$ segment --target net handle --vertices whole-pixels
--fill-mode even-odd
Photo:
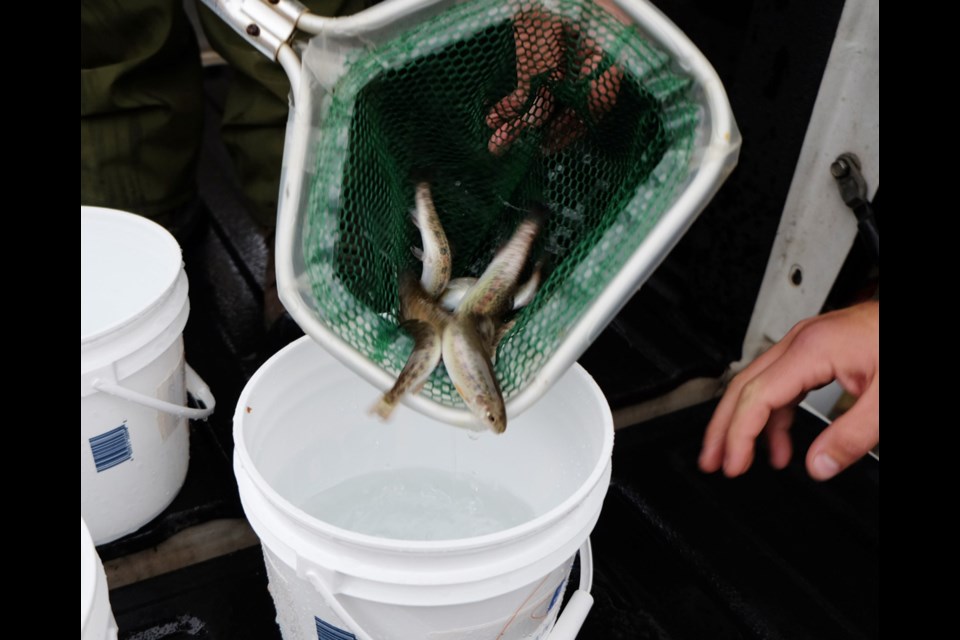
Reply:
[[[420,10],[450,0],[397,0],[385,2],[350,16],[338,17],[324,17],[313,14],[302,4],[296,0],[202,0],[204,4],[246,41],[268,58],[279,63],[289,78],[295,96],[300,86],[301,61],[291,44],[297,29],[311,35],[330,34],[346,36],[355,36],[389,27],[394,22]]]

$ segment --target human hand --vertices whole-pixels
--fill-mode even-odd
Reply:
[[[526,128],[546,127],[544,146],[547,152],[558,151],[583,135],[586,130],[584,116],[568,105],[558,106],[554,93],[549,87],[565,81],[569,69],[575,70],[577,75],[574,80],[592,77],[599,69],[603,59],[603,52],[595,40],[581,31],[580,26],[538,9],[518,14],[514,21],[517,68],[517,88],[496,103],[487,115],[486,125],[495,131],[487,143],[490,153],[497,156],[504,154]],[[588,82],[587,108],[592,119],[598,120],[612,110],[619,92],[623,74],[616,66],[611,66]],[[534,79],[545,80],[532,96]]]
[[[779,342],[758,358],[732,380],[705,431],[699,465],[704,472],[714,472],[722,467],[725,475],[735,477],[745,472],[753,462],[756,436],[765,431],[771,466],[784,469],[793,454],[789,431],[796,406],[809,391],[835,380],[859,400],[843,415],[831,423],[811,444],[806,459],[807,472],[816,480],[828,480],[870,451],[879,441],[879,302],[869,302],[801,321]]]

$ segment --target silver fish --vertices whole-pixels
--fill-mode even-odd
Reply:
[[[384,420],[389,418],[401,397],[408,392],[415,394],[419,392],[441,359],[442,347],[441,335],[433,324],[417,320],[408,320],[401,325],[414,339],[414,348],[405,365],[392,388],[384,394],[370,410]]]
[[[442,338],[442,354],[444,365],[451,380],[468,407],[482,424],[496,433],[503,433],[507,425],[507,418],[503,399],[488,353],[490,338],[482,337],[477,328],[478,318],[471,316],[457,316],[446,325]]]
[[[508,242],[498,252],[475,284],[464,296],[457,309],[457,315],[493,316],[498,317],[507,311],[513,304],[519,277],[524,267],[533,244],[541,228],[543,217],[539,212],[533,212],[522,221]]]
[[[409,272],[403,272],[400,277],[399,283],[401,327],[414,338],[414,347],[405,365],[392,388],[371,408],[371,412],[385,420],[389,418],[401,397],[407,393],[418,394],[429,377],[439,363],[442,355],[442,335],[444,327],[450,319],[450,315],[438,307],[435,301],[424,292],[416,276]]]
[[[423,249],[413,248],[414,253],[423,263],[420,281],[423,288],[433,298],[438,297],[447,286],[451,273],[451,254],[448,240],[433,202],[429,184],[423,180],[415,184],[415,206],[412,218],[414,223],[420,230]]]
[[[516,289],[513,300],[513,309],[516,310],[528,305],[533,300],[536,295],[542,280],[543,258],[536,263],[530,276],[527,281]]]
[[[437,301],[425,291],[421,284],[411,272],[406,271],[401,274],[399,281],[400,313],[400,321],[419,320],[434,325],[440,333],[445,325],[452,315],[438,305]]]
[[[440,306],[446,310],[451,312],[455,311],[468,291],[476,284],[478,278],[472,277],[462,277],[451,279],[447,286],[438,299]]]
[[[473,277],[452,278],[438,300],[441,307],[448,311],[456,311],[468,291],[477,283],[478,279]],[[512,309],[517,310],[529,304],[535,297],[542,279],[542,262],[538,262],[529,279],[517,288],[513,300]]]

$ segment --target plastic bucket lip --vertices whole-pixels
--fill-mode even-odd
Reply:
[[[90,345],[100,339],[128,326],[149,315],[171,295],[180,273],[182,266],[181,248],[174,237],[164,227],[142,216],[114,209],[81,205],[81,225],[85,218],[114,220],[133,229],[147,231],[149,235],[153,235],[156,246],[163,250],[165,244],[169,249],[171,258],[168,265],[162,265],[164,272],[158,280],[161,284],[157,288],[157,295],[152,297],[149,302],[104,326],[81,335],[81,346]],[[80,252],[83,254],[83,244]],[[81,267],[84,262],[81,257]]]
[[[467,538],[423,541],[386,538],[359,533],[332,525],[308,514],[280,495],[260,473],[251,459],[241,432],[249,396],[262,377],[302,345],[312,342],[310,336],[303,336],[278,352],[256,371],[244,388],[238,400],[234,420],[235,456],[255,486],[277,509],[300,525],[343,543],[357,547],[396,553],[445,554],[460,552],[477,551],[496,546],[510,540],[522,539],[552,525],[575,509],[595,487],[611,462],[614,435],[612,413],[599,387],[590,375],[577,363],[566,375],[577,375],[586,385],[594,399],[599,399],[600,419],[604,425],[604,437],[595,465],[581,485],[563,501],[545,513],[517,526],[484,535]],[[324,351],[324,355],[339,366],[340,362]],[[350,372],[344,366],[344,373]]]
[[[88,529],[81,517],[81,634],[85,628],[93,606],[96,590],[97,576],[94,544]]]

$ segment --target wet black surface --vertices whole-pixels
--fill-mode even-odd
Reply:
[[[868,458],[826,484],[810,480],[802,466],[802,454],[784,471],[774,471],[761,461],[743,477],[735,480],[702,474],[695,466],[701,436],[714,405],[710,403],[617,432],[612,480],[601,516],[592,536],[594,563],[593,607],[578,638],[585,639],[663,640],[734,639],[858,639],[879,637],[879,464]],[[122,639],[213,638],[279,638],[259,548],[252,548],[110,592]],[[802,452],[824,424],[801,411],[792,431]]]
[[[761,460],[741,479],[702,474],[696,467],[700,439],[715,404],[709,403],[616,433],[613,478],[598,526],[592,536],[595,559],[595,605],[581,638],[820,638],[873,638],[879,635],[879,462],[868,458],[830,482],[816,483],[805,472],[802,453],[824,425],[811,415],[801,411],[792,430],[799,454],[784,471],[775,471]]]
[[[125,587],[111,590],[110,599],[122,640],[178,640],[192,638],[219,640],[268,640],[281,637],[274,620],[275,612],[268,590],[262,553],[259,547],[252,547]]]

